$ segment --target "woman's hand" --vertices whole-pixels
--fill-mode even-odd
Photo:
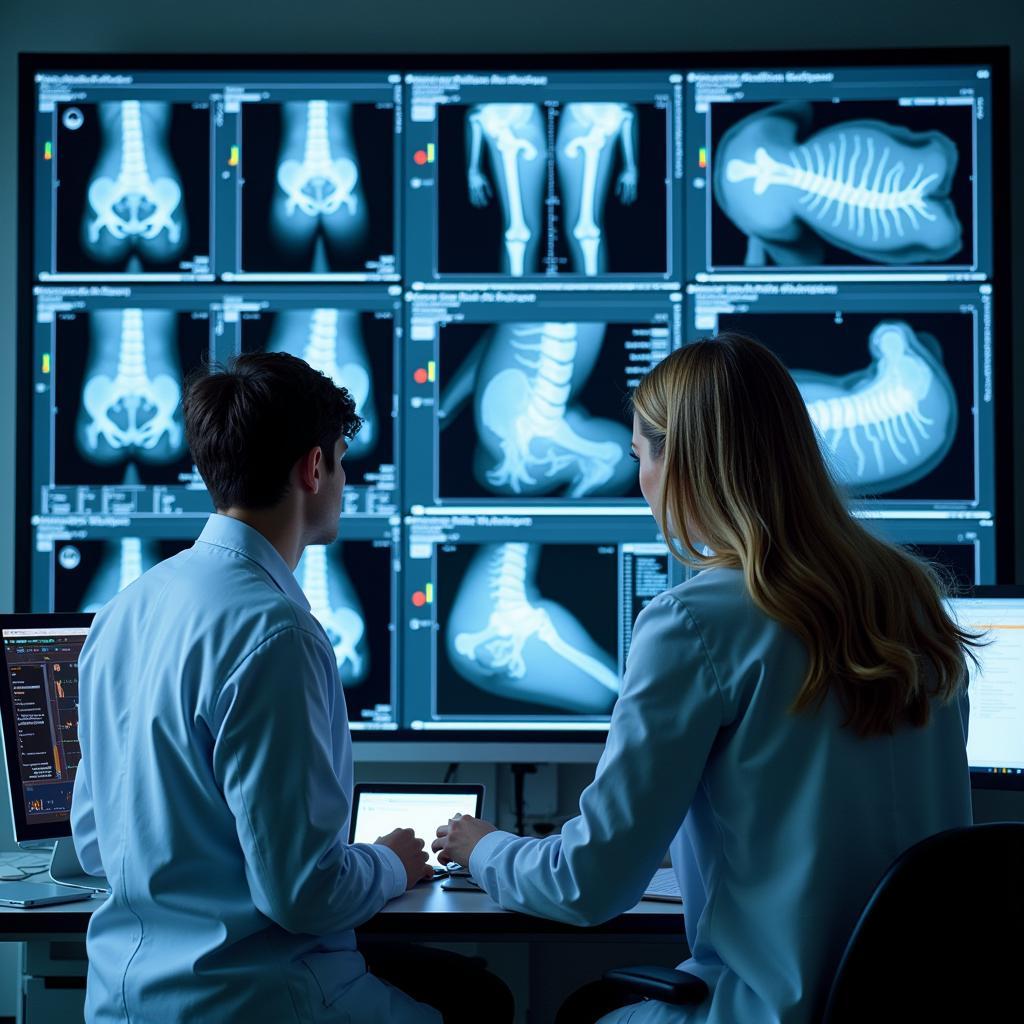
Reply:
[[[436,831],[437,838],[432,842],[431,849],[436,853],[441,864],[455,863],[467,868],[472,853],[480,839],[487,834],[496,830],[495,826],[487,822],[469,815],[457,815],[445,825],[440,826]]]

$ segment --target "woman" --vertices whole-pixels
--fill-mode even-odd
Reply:
[[[605,921],[634,905],[668,849],[681,886],[690,958],[679,967],[706,980],[711,996],[698,1007],[673,1007],[653,1001],[609,1013],[602,1022],[800,1023],[818,1020],[827,988],[860,911],[892,859],[930,833],[972,823],[967,753],[966,653],[974,640],[947,618],[934,577],[912,557],[871,535],[848,513],[828,472],[801,396],[785,368],[764,346],[728,333],[673,352],[645,378],[635,392],[633,443],[642,492],[680,559],[702,571],[653,600],[637,619],[627,669],[595,780],[581,795],[579,816],[545,839],[519,838],[465,816],[437,829],[439,859],[468,864],[479,883],[505,908],[583,925]]]

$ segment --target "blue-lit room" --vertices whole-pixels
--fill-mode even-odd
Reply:
[[[281,4],[185,0],[172,4],[0,4],[0,738],[0,1024],[828,1024],[1015,1020],[1024,880],[1024,317],[1024,204],[1018,200],[1024,10],[1006,0],[858,5],[663,2]]]

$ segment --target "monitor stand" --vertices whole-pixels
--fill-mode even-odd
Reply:
[[[71,837],[57,839],[51,856],[50,877],[56,883],[106,893],[110,891],[110,885],[105,877],[86,874],[81,865]]]

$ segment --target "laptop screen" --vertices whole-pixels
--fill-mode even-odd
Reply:
[[[431,787],[400,789],[357,784],[355,794],[355,806],[353,811],[352,842],[371,843],[398,828],[412,828],[416,836],[424,840],[429,864],[434,867],[440,866],[436,856],[429,848],[439,827],[457,814],[480,815],[483,791],[481,786]]]
[[[70,836],[70,813],[74,778],[81,755],[78,734],[78,660],[87,635],[90,616],[50,617],[52,622],[39,624],[40,616],[25,617],[23,624],[10,615],[0,625],[3,653],[3,733],[17,841]]]

